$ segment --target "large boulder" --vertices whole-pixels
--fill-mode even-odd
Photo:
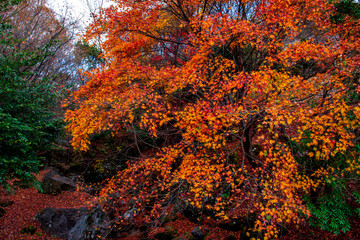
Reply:
[[[39,213],[36,218],[40,223],[43,230],[47,232],[60,238],[71,240],[90,239],[98,239],[99,237],[104,238],[108,235],[111,229],[111,223],[109,218],[106,213],[102,211],[101,207],[97,205],[91,209],[84,208],[68,209],[64,209],[46,208]]]
[[[44,177],[42,182],[43,184],[43,193],[48,194],[56,195],[60,193],[62,192],[60,191],[71,191],[76,190],[77,184],[70,179],[66,177],[60,176],[56,171],[52,170],[50,170]]]
[[[58,237],[67,239],[70,231],[83,216],[88,214],[89,210],[87,208],[69,209],[64,209],[46,208],[37,214],[36,218],[40,223],[43,230],[54,235]]]

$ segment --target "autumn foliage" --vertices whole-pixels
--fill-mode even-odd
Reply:
[[[75,109],[67,111],[66,118],[75,149],[88,150],[92,134],[108,130],[115,136],[127,135],[133,138],[138,154],[137,160],[128,161],[128,167],[109,181],[100,195],[114,210],[129,192],[137,201],[137,208],[141,211],[151,208],[147,216],[149,221],[159,220],[161,215],[189,208],[221,221],[252,218],[254,231],[265,238],[278,237],[279,226],[302,221],[311,215],[304,199],[314,200],[327,192],[333,191],[332,184],[340,184],[345,192],[347,179],[356,179],[360,172],[358,139],[360,112],[359,102],[360,22],[353,14],[340,11],[336,2],[323,0],[301,1],[266,0],[262,1],[242,0],[150,0],[146,1],[116,0],[116,4],[102,11],[91,26],[85,38],[90,42],[101,35],[105,40],[101,46],[105,63],[101,67],[85,73],[90,80],[74,94]],[[123,221],[122,214],[118,214],[117,222]]]

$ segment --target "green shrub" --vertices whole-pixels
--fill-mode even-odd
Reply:
[[[334,188],[330,193],[327,193],[319,198],[315,204],[307,199],[307,205],[311,213],[310,221],[310,225],[318,227],[322,230],[325,230],[337,234],[350,230],[350,223],[348,217],[352,215],[352,210],[349,204],[345,201],[344,197],[339,189]]]
[[[2,15],[7,9],[8,5],[2,3],[0,6],[0,113],[0,186],[7,186],[7,179],[15,177],[28,185],[33,185],[35,177],[30,173],[38,171],[40,164],[38,153],[49,148],[54,140],[58,131],[61,127],[61,121],[55,118],[52,109],[56,103],[57,99],[57,95],[55,88],[50,79],[39,76],[35,73],[28,70],[37,66],[50,53],[48,48],[51,44],[38,49],[32,52],[28,50],[19,50],[14,46],[22,39],[16,39],[12,33],[12,28],[10,23],[2,19]]]

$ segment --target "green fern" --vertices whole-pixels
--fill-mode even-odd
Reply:
[[[351,207],[347,204],[342,195],[340,191],[335,189],[332,193],[323,196],[319,198],[316,205],[311,202],[307,199],[307,205],[311,213],[310,221],[310,225],[318,227],[322,230],[325,230],[333,233],[337,235],[342,232],[346,232],[350,230],[350,223],[348,217],[352,215]]]

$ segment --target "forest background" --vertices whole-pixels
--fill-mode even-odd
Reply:
[[[351,229],[350,218],[360,215],[359,164],[360,146],[359,142],[360,8],[358,1],[297,1],[204,0],[188,1],[117,1],[111,6],[91,12],[91,23],[83,37],[75,37],[79,28],[76,21],[58,16],[41,1],[2,0],[0,7],[0,87],[0,184],[9,191],[16,186],[42,188],[34,175],[40,168],[52,166],[65,174],[78,175],[82,182],[96,189],[99,203],[110,215],[114,228],[128,226],[124,213],[130,205],[136,206],[135,224],[147,224],[158,227],[181,213],[198,222],[211,218],[217,225],[232,224],[247,227],[240,235],[244,238],[278,238],[287,227],[308,224],[335,234],[345,233]]]

